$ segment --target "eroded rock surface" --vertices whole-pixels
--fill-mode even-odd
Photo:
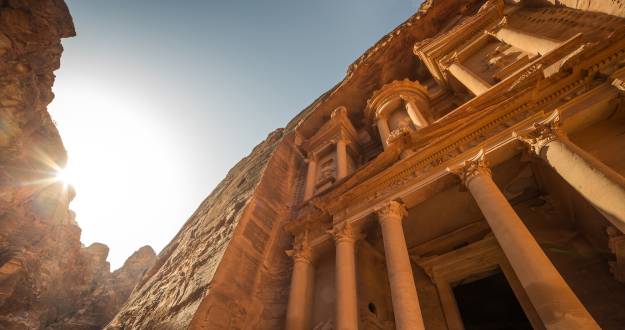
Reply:
[[[80,230],[68,205],[74,197],[74,189],[54,180],[54,172],[65,165],[67,156],[60,136],[47,111],[47,106],[53,100],[52,86],[54,79],[53,71],[59,68],[62,49],[61,38],[75,36],[73,23],[67,7],[62,0],[0,0],[0,329],[97,329],[107,323],[121,306],[143,272],[154,263],[155,254],[151,248],[145,247],[136,252],[120,270],[111,273],[107,262],[108,246],[97,243],[85,248],[80,241]]]

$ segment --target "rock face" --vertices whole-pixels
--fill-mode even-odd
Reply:
[[[67,156],[59,134],[47,111],[47,106],[53,99],[52,86],[54,79],[53,71],[59,68],[62,49],[60,38],[75,36],[72,19],[63,0],[0,0],[0,328],[5,329],[97,329],[107,323],[126,299],[141,274],[153,264],[155,255],[151,248],[145,247],[136,252],[120,270],[111,273],[107,261],[108,249],[105,245],[97,243],[85,248],[80,244],[80,230],[68,206],[74,196],[74,189],[54,180],[54,172],[65,165]]]
[[[90,286],[80,289],[81,295],[74,304],[75,309],[69,314],[50,325],[48,329],[74,329],[78,330],[89,329],[100,329],[111,320],[128,297],[143,273],[148,269],[153,266],[157,256],[150,246],[144,246],[129,257],[121,268],[111,273],[106,258],[109,250],[104,244],[95,243],[83,249],[83,257],[86,262],[87,267],[84,280]]]

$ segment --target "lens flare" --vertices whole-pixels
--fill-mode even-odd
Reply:
[[[66,185],[68,185],[72,183],[72,177],[70,172],[66,169],[60,169],[56,172],[55,179],[60,182],[61,182]]]

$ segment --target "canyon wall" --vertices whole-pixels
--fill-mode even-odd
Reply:
[[[99,242],[84,248],[80,241],[80,229],[69,206],[75,194],[72,188],[54,179],[55,172],[65,165],[67,157],[60,135],[46,108],[53,98],[52,87],[55,77],[53,72],[59,68],[62,50],[61,39],[75,35],[73,23],[67,7],[62,0],[4,0],[0,2],[0,329],[99,329],[110,320],[124,302],[141,274],[154,263],[156,253],[149,247],[140,248],[121,269],[111,273],[107,262],[108,248]]]

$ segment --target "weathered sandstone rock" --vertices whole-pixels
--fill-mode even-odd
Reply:
[[[53,71],[59,68],[62,49],[60,38],[75,36],[72,19],[63,0],[0,0],[0,329],[97,329],[107,323],[121,306],[143,272],[153,264],[155,255],[151,248],[145,247],[136,252],[121,269],[111,273],[107,262],[108,246],[97,243],[85,248],[80,243],[80,229],[74,219],[74,214],[68,207],[74,196],[73,189],[53,180],[56,169],[64,166],[67,156],[60,136],[46,109],[53,98],[52,87],[54,80]]]

